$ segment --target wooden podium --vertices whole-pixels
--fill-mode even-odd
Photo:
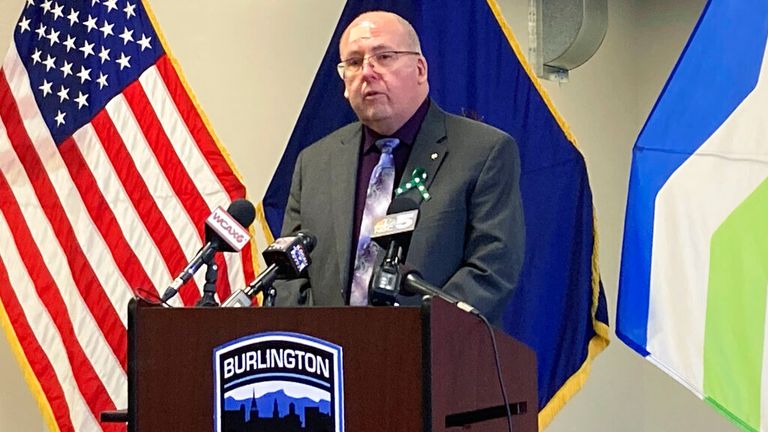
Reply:
[[[129,307],[129,343],[128,358],[129,402],[127,417],[129,431],[212,431],[214,426],[213,348],[247,335],[276,331],[301,333],[339,345],[343,348],[344,430],[350,432],[428,432],[469,430],[474,431],[507,431],[507,426],[490,337],[486,326],[478,319],[441,300],[426,300],[421,308],[400,307],[282,308],[163,308],[134,299]],[[513,431],[518,432],[537,431],[536,359],[533,351],[504,333],[495,330],[505,383],[513,416]]]

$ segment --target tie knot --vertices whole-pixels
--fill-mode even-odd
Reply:
[[[398,138],[383,138],[375,142],[375,145],[379,148],[382,153],[391,154],[394,148],[398,146],[400,142]]]

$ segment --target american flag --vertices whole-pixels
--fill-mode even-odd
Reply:
[[[99,412],[127,407],[126,358],[126,307],[133,295],[158,296],[204,243],[203,224],[211,209],[245,196],[245,189],[222,147],[217,142],[173,61],[146,6],[139,0],[27,0],[0,71],[0,322],[6,331],[52,430],[87,431],[116,428],[99,424]],[[217,288],[220,299],[252,279],[255,271],[252,248],[247,245],[243,253],[219,255],[220,275]],[[175,304],[191,305],[199,298],[205,276],[201,274],[180,291]]]

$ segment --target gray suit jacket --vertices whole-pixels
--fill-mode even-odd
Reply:
[[[414,168],[421,167],[429,174],[426,183],[432,198],[421,203],[419,216],[406,261],[420,271],[425,280],[472,304],[493,321],[498,322],[517,282],[524,254],[524,222],[519,186],[520,164],[516,143],[509,135],[488,125],[444,112],[433,101],[412,148],[404,176],[409,177]],[[297,160],[283,225],[283,235],[289,235],[305,228],[318,237],[307,279],[278,285],[277,305],[296,305],[306,298],[306,304],[325,306],[343,305],[345,288],[349,285],[356,176],[362,136],[362,125],[358,121],[334,132],[303,150]]]

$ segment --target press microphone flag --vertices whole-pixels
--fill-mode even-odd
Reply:
[[[293,278],[299,276],[311,264],[310,255],[316,244],[316,237],[312,234],[306,231],[299,231],[296,236],[283,237],[277,239],[265,249],[262,253],[265,263],[271,266],[274,265],[280,270],[278,276]]]
[[[250,239],[250,235],[247,229],[234,217],[219,205],[206,220],[206,226],[213,230],[224,242],[232,248],[232,251],[239,251],[247,244]]]
[[[396,247],[402,250],[402,255],[399,257],[401,262],[406,259],[412,235],[417,223],[419,214],[418,203],[409,197],[403,195],[395,198],[392,202],[388,210],[387,215],[375,223],[371,237],[382,249],[388,250],[394,241]]]
[[[226,212],[220,207],[216,208],[206,220],[205,234],[206,244],[200,249],[196,255],[168,287],[162,297],[162,301],[166,302],[176,294],[179,288],[192,278],[202,265],[211,262],[216,252],[221,251],[233,252],[240,251],[250,239],[250,235],[246,227],[250,226],[255,218],[255,208],[250,201],[243,199],[232,201]]]
[[[261,253],[268,268],[261,273],[244,289],[235,291],[222,303],[221,307],[250,307],[254,296],[270,288],[277,277],[294,278],[301,276],[306,268],[311,264],[310,254],[316,244],[316,237],[306,231],[301,231],[295,236],[278,238]]]
[[[414,230],[418,216],[418,208],[397,213],[386,215],[376,223],[372,234],[372,238],[381,238],[407,232]]]

